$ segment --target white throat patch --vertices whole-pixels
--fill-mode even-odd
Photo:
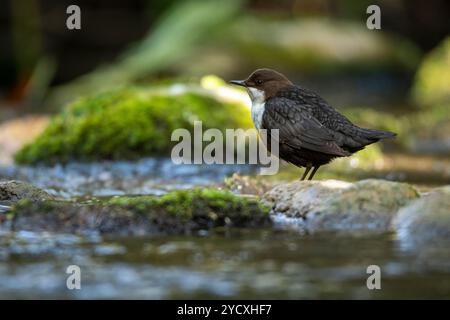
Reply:
[[[260,130],[262,123],[262,119],[265,108],[265,96],[264,91],[249,87],[247,89],[252,102],[251,113],[252,119],[256,128]]]

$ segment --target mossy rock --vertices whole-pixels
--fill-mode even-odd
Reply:
[[[171,148],[177,143],[171,141],[171,135],[174,129],[185,128],[192,132],[194,121],[203,121],[203,130],[210,128],[218,128],[224,132],[226,128],[247,128],[252,127],[248,108],[241,103],[221,100],[206,90],[185,90],[180,93],[172,93],[168,90],[155,90],[133,87],[114,90],[79,99],[67,106],[64,111],[52,118],[47,128],[32,142],[21,149],[15,156],[15,161],[20,164],[33,164],[42,163],[51,164],[60,162],[64,163],[70,160],[88,161],[97,160],[116,160],[133,159],[145,156],[169,156]]]
[[[412,96],[417,105],[427,109],[436,105],[440,106],[444,105],[450,108],[450,37],[446,37],[440,45],[425,56],[416,74],[415,81],[412,92]]]
[[[141,235],[168,234],[187,234],[218,227],[258,227],[270,225],[269,209],[260,203],[257,198],[251,198],[234,195],[230,192],[213,189],[192,189],[186,190],[173,191],[161,197],[153,196],[117,197],[107,200],[95,200],[84,203],[77,203],[66,201],[57,201],[33,202],[26,200],[18,202],[12,209],[12,227],[16,230],[45,231],[58,232],[81,233],[98,232],[102,234]]]
[[[53,197],[45,191],[30,184],[25,182],[12,180],[10,181],[0,181],[0,201],[7,204],[16,202],[21,200],[26,199],[33,202],[53,199]]]

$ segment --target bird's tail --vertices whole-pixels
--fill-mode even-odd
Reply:
[[[359,128],[360,132],[367,138],[371,140],[378,140],[390,138],[394,138],[397,134],[393,132],[380,130],[371,129]]]

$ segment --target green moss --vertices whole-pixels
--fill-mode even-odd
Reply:
[[[223,130],[227,128],[247,128],[251,126],[248,108],[239,103],[221,101],[211,94],[195,91],[172,95],[167,92],[134,87],[100,93],[93,96],[82,98],[68,105],[62,113],[53,117],[46,130],[31,143],[27,145],[14,156],[17,163],[26,164],[66,162],[73,159],[84,161],[110,159],[132,159],[144,156],[155,155],[169,155],[171,149],[174,144],[171,140],[172,131],[178,128],[185,128],[192,131],[194,121],[203,121],[203,129],[216,128]]]
[[[269,208],[260,203],[258,199],[238,196],[230,192],[216,189],[193,189],[173,191],[161,197],[154,196],[116,197],[106,200],[98,200],[87,203],[77,203],[66,201],[48,201],[42,202],[20,201],[12,208],[14,227],[18,229],[23,228],[37,230],[75,232],[85,232],[93,229],[102,233],[143,233],[147,234],[158,233],[187,233],[197,230],[219,227],[256,227],[270,224]]]
[[[215,215],[219,212],[235,215],[244,216],[250,216],[256,212],[268,213],[268,209],[260,204],[255,199],[251,199],[235,195],[228,191],[224,191],[216,189],[202,189],[199,188],[195,189],[174,191],[160,197],[149,196],[137,197],[115,197],[108,201],[106,205],[119,205],[144,213],[156,208],[166,211],[169,215],[190,219],[199,214],[211,213]]]
[[[412,97],[418,106],[427,108],[437,105],[444,105],[450,108],[450,37],[447,37],[439,46],[426,55],[417,71],[414,85],[412,91]]]

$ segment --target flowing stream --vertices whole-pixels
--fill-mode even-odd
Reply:
[[[101,237],[95,234],[82,236],[67,234],[37,233],[25,231],[0,231],[0,298],[153,298],[289,298],[450,298],[450,252],[446,243],[430,248],[412,248],[405,245],[395,234],[358,232],[303,234],[294,228],[277,225],[273,229],[243,230],[217,230],[186,236],[130,237]],[[0,177],[29,181],[58,197],[108,196],[128,194],[161,194],[169,190],[196,186],[215,185],[223,181],[224,177],[233,173],[252,174],[256,168],[241,166],[176,166],[165,160],[146,159],[136,162],[109,162],[93,164],[72,163],[66,166],[44,167],[0,167]],[[382,271],[381,290],[369,290],[366,286],[368,265],[378,265]],[[69,265],[78,265],[81,271],[81,290],[69,290],[66,286],[67,275],[66,270]]]

